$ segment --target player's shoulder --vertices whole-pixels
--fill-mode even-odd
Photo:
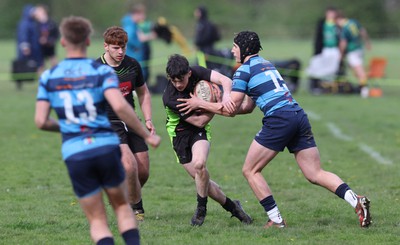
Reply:
[[[130,56],[126,55],[125,56],[122,62],[122,63],[127,66],[133,66],[140,65],[138,61],[134,58]]]
[[[209,81],[211,77],[211,74],[212,70],[201,66],[195,65],[196,66],[191,66],[189,67],[192,73],[190,78],[189,81],[194,81],[195,83],[201,80],[205,80]]]

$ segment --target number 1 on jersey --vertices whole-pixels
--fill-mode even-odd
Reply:
[[[284,91],[288,91],[289,90],[286,85],[287,84],[280,84],[278,80],[278,79],[282,81],[283,81],[283,79],[279,72],[278,72],[275,70],[269,70],[263,73],[268,77],[270,77],[273,82],[275,86],[274,92]]]

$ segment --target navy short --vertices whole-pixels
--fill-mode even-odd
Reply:
[[[305,112],[302,109],[298,111],[291,111],[277,110],[272,114],[263,118],[263,127],[256,135],[254,139],[260,144],[269,149],[276,151],[283,151],[286,146],[291,153],[293,153],[308,148],[315,147],[316,145],[308,118]]]
[[[110,188],[119,186],[125,180],[125,172],[121,162],[121,152],[119,146],[106,146],[77,154],[70,157],[65,160],[66,164],[75,194],[80,198],[84,198],[97,193],[103,188]]]
[[[117,133],[120,140],[121,144],[128,144],[128,145],[133,153],[144,152],[148,151],[148,147],[146,143],[145,144],[145,140],[130,130],[124,122],[120,121],[111,121],[111,126],[113,130]]]
[[[188,163],[192,161],[192,147],[197,141],[202,140],[209,140],[208,138],[207,131],[204,129],[201,130],[197,132],[196,132],[185,130],[187,131],[176,133],[178,134],[174,137],[172,139],[173,148],[175,152],[178,159],[179,163],[184,164]]]

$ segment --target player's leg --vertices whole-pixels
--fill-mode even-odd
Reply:
[[[369,210],[370,201],[367,197],[358,195],[345,183],[335,174],[324,170],[321,167],[320,158],[319,153],[317,147],[313,147],[299,151],[300,152],[295,153],[295,157],[298,164],[304,175],[311,183],[319,185],[329,190],[334,193],[341,198],[345,200],[352,206],[359,217],[360,227],[368,227],[371,222],[371,218]]]
[[[96,165],[100,183],[105,191],[117,217],[119,230],[126,244],[139,244],[139,235],[135,218],[129,204],[129,196],[126,178],[126,174],[121,159],[121,149],[115,148],[114,152],[108,156],[105,156],[98,159]]]
[[[367,84],[367,75],[365,71],[363,61],[363,57],[364,55],[362,50],[356,50],[347,54],[347,60],[354,74],[357,78],[359,83],[360,89],[360,93],[362,97],[368,97],[369,93],[369,90]]]
[[[320,155],[315,143],[311,130],[311,126],[306,115],[302,112],[299,112],[299,132],[295,139],[288,147],[291,152],[294,152],[295,158],[302,172],[308,181],[321,186],[336,194],[336,195],[345,200],[354,208],[359,217],[361,226],[365,227],[369,225],[371,221],[369,210],[369,201],[367,197],[359,196],[353,192],[349,186],[345,183],[336,174],[326,171],[321,168]],[[296,148],[299,150],[294,150]]]
[[[320,185],[320,186],[324,187],[334,193],[338,186],[344,182],[336,175],[330,172],[326,171],[321,168],[320,156],[317,147],[307,148],[308,149],[301,150],[295,153],[295,158],[302,172],[308,181],[314,184]]]
[[[149,178],[150,165],[149,160],[149,156],[148,151],[143,151],[145,152],[140,152],[134,153],[134,156],[136,160],[138,167],[138,176],[141,187],[143,188],[143,187]]]
[[[196,187],[197,195],[197,208],[191,220],[191,225],[201,226],[204,222],[206,214],[207,208],[208,195],[209,187],[210,180],[208,171],[206,167],[206,161],[208,156],[210,144],[207,140],[198,140],[192,145],[191,152],[192,154],[190,163],[183,164],[183,166],[190,175],[194,178]]]
[[[272,192],[267,182],[261,173],[263,169],[278,153],[278,152],[265,147],[261,145],[254,139],[248,151],[242,170],[243,174],[251,188],[253,192],[268,215],[269,219],[264,227],[267,228],[274,226],[280,228],[287,226],[285,222],[282,218],[279,210],[275,201],[273,197]]]
[[[124,239],[126,244],[139,244],[139,232],[135,216],[129,204],[128,199],[128,194],[126,184],[124,181],[120,186],[113,188],[106,188],[105,191],[112,206],[116,215],[118,223],[118,228],[120,233]]]
[[[121,154],[122,152],[121,160],[125,170],[127,176],[126,177],[126,181],[128,186],[129,198],[129,202],[132,204],[139,202],[141,198],[141,188],[140,183],[138,177],[138,168],[136,160],[133,154],[128,145],[129,144],[120,144]]]
[[[138,179],[140,186],[139,188],[143,188],[144,185],[147,181],[149,177],[149,170],[150,166],[149,162],[148,147],[143,139],[134,133],[130,131],[127,133],[128,137],[129,146],[132,152],[136,162]],[[143,200],[141,195],[140,199],[130,204],[135,214],[137,220],[142,221],[144,220],[145,211],[143,205]]]
[[[92,240],[96,243],[102,239],[112,239],[112,234],[108,226],[105,207],[104,208],[104,203],[102,197],[102,192],[99,191],[95,194],[88,197],[80,198],[79,202],[82,209],[85,214],[90,226],[90,232]]]
[[[88,220],[90,227],[90,233],[92,238],[96,243],[100,240],[105,239],[112,242],[113,240],[111,232],[108,227],[106,213],[102,197],[101,186],[103,183],[111,186],[118,186],[124,179],[125,175],[122,167],[120,163],[120,152],[118,146],[117,146],[104,149],[104,154],[99,153],[99,155],[90,158],[86,158],[84,153],[74,155],[65,160],[68,171],[74,191],[79,200],[80,205]],[[118,160],[117,164],[114,163]]]
[[[244,176],[248,182],[250,186],[258,200],[261,200],[267,196],[271,195],[272,193],[268,185],[261,172],[263,169],[278,153],[259,144],[257,141],[253,140],[252,144],[251,144],[246,157],[242,170]]]

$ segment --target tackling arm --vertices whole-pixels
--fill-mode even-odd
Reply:
[[[245,98],[245,94],[240,92],[231,92],[230,94],[231,100],[233,104],[234,110],[232,111],[227,108],[221,103],[217,103],[207,102],[201,99],[196,97],[191,94],[191,99],[178,99],[178,101],[184,102],[178,105],[180,111],[185,113],[185,114],[197,109],[203,109],[212,113],[230,117],[234,117],[237,114],[242,114],[251,112],[255,107],[254,103],[251,103],[248,101],[249,97]],[[242,105],[243,101],[246,102]]]

